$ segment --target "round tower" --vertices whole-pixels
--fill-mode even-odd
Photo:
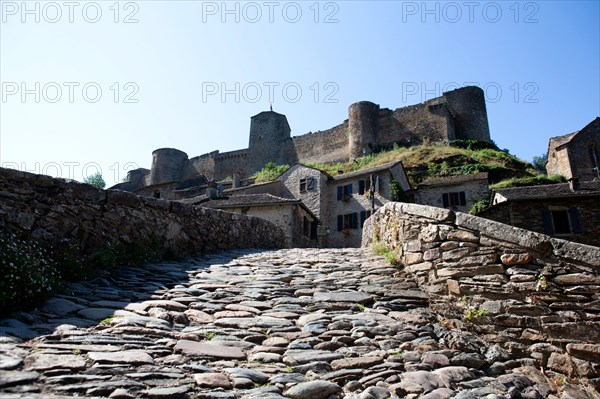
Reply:
[[[350,105],[348,112],[348,127],[349,155],[350,161],[369,154],[375,149],[376,141],[376,129],[378,117],[379,105],[366,101],[362,101]]]
[[[443,94],[451,108],[456,113],[455,122],[455,135],[457,139],[466,139],[486,141],[491,141],[487,116],[484,91],[480,88],[476,86],[466,86]]]
[[[171,148],[156,149],[152,154],[153,156],[149,185],[159,184],[170,181],[174,181],[182,179],[187,169],[187,165],[189,162],[188,156],[185,152]]]

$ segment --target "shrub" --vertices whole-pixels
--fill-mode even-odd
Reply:
[[[268,162],[261,170],[257,172],[252,176],[255,180],[256,183],[269,182],[274,180],[286,170],[291,166],[286,164],[282,165],[278,165],[273,162]]]
[[[13,233],[0,237],[0,275],[2,279],[0,283],[0,313],[6,313],[21,308],[29,308],[35,306],[61,286],[58,266],[47,251],[33,242],[26,242],[18,239]]]
[[[566,181],[565,177],[560,175],[552,175],[548,176],[542,175],[536,175],[538,176],[519,178],[514,178],[502,181],[496,184],[490,185],[490,189],[498,189],[514,187],[531,186],[537,185],[554,184],[567,182]]]
[[[485,200],[481,200],[474,203],[470,210],[470,214],[475,215],[487,208],[489,205],[489,200],[487,199],[483,199]]]

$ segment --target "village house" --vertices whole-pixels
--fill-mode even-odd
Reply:
[[[454,210],[468,213],[475,202],[489,198],[488,175],[485,171],[481,173],[440,177],[427,180],[419,184],[414,195],[415,202],[420,204],[446,208]]]
[[[570,183],[500,189],[492,191],[491,206],[477,215],[486,218],[514,226],[568,240],[596,246],[600,246],[600,181],[578,182],[572,179]]]

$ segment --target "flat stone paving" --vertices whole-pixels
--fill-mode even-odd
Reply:
[[[293,398],[304,399],[339,398],[381,399],[390,398],[458,399],[481,398],[589,398],[581,388],[567,384],[559,389],[534,366],[533,359],[512,359],[504,349],[486,346],[476,337],[429,311],[427,297],[397,269],[364,249],[292,250],[274,251],[232,251],[194,259],[186,263],[165,263],[127,269],[115,276],[72,285],[69,293],[48,300],[41,309],[0,321],[0,398],[25,398],[102,397],[118,398]]]

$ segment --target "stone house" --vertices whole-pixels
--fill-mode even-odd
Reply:
[[[275,181],[227,190],[223,192],[230,197],[255,195],[261,193],[293,200],[299,200],[309,209],[319,222],[315,231],[319,247],[357,247],[361,245],[363,223],[374,211],[392,199],[392,181],[397,182],[399,188],[405,192],[411,189],[401,161],[353,172],[334,176],[315,168],[301,164],[294,164],[280,175]]]
[[[491,206],[477,215],[479,216],[521,228],[568,240],[596,246],[600,246],[600,181],[591,181],[578,183],[573,180],[569,183],[500,189],[492,191]]]
[[[317,232],[318,218],[299,200],[279,197],[266,193],[264,194],[254,194],[220,197],[214,199],[206,198],[196,202],[205,207],[233,212],[261,218],[272,222],[284,231],[287,247],[317,247]]]
[[[566,135],[550,138],[549,142],[546,169],[548,174],[560,174],[568,179],[577,178],[581,181],[590,181],[594,179],[600,179],[600,117],[597,117],[591,122],[579,131]]]
[[[410,191],[410,186],[401,161],[354,172],[338,175],[328,181],[327,193],[328,215],[322,217],[323,223],[327,225],[327,242],[329,247],[357,247],[361,245],[363,226],[366,220],[378,209],[386,203],[392,201],[392,186],[394,181],[402,191]]]
[[[427,180],[418,185],[414,196],[416,203],[426,205],[441,207],[463,212],[468,213],[475,202],[486,199],[489,197],[488,178],[487,171],[482,173],[440,177]]]

